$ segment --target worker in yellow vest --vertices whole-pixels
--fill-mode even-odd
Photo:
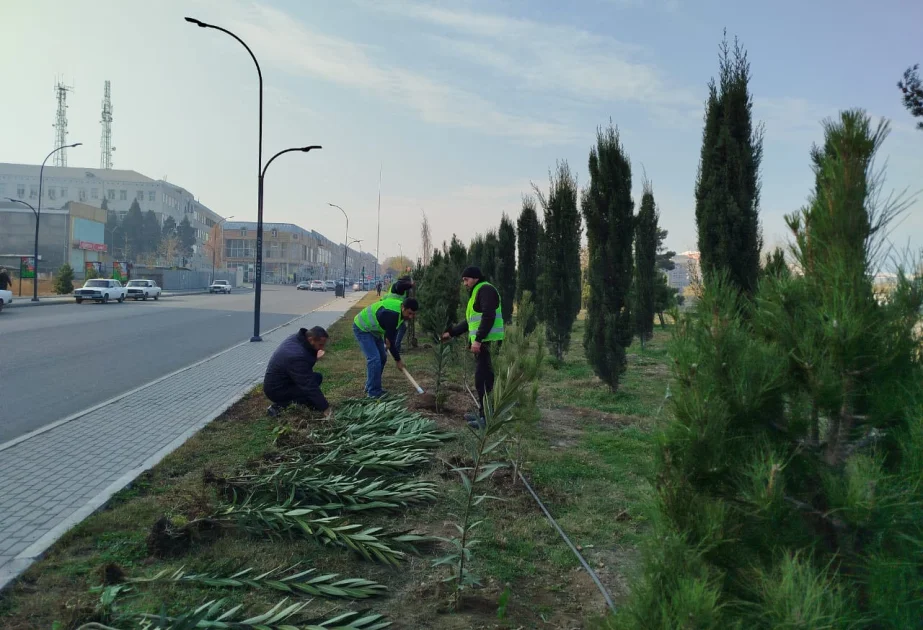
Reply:
[[[484,428],[486,424],[484,409],[484,397],[492,391],[495,379],[491,357],[491,351],[499,351],[504,337],[504,326],[499,293],[495,287],[488,282],[479,268],[472,266],[466,268],[462,274],[462,282],[471,292],[466,310],[466,320],[453,327],[442,335],[443,341],[467,333],[471,352],[476,356],[475,381],[479,402],[478,414],[469,413],[465,414],[465,419],[472,428]]]
[[[381,398],[385,393],[382,388],[381,378],[387,359],[387,350],[391,353],[399,369],[403,368],[399,345],[396,340],[397,332],[405,320],[412,320],[419,309],[418,301],[410,297],[404,301],[394,298],[386,298],[370,305],[359,312],[354,319],[353,332],[367,361],[367,377],[365,387],[366,394],[373,398]]]

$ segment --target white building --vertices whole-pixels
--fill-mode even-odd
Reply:
[[[674,269],[666,272],[668,280],[668,285],[678,290],[682,293],[690,284],[692,280],[691,276],[691,272],[698,272],[699,258],[699,252],[691,251],[686,251],[671,258],[675,265]]]
[[[222,217],[196,200],[195,196],[185,189],[163,180],[155,180],[131,170],[105,169],[70,167],[57,167],[45,165],[42,186],[42,209],[62,208],[69,200],[100,207],[104,198],[108,208],[123,218],[134,200],[138,201],[142,213],[152,210],[162,224],[166,217],[172,217],[178,225],[186,217],[196,231],[197,243],[195,249],[198,257],[202,257],[202,245],[208,240],[210,228]],[[25,201],[38,207],[40,165],[0,163],[0,199],[8,197]]]

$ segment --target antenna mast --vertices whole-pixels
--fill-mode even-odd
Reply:
[[[67,145],[67,117],[66,112],[67,108],[66,99],[66,95],[68,91],[73,91],[73,87],[65,86],[63,81],[56,81],[55,89],[57,101],[57,105],[56,120],[53,126],[55,129],[55,148]],[[66,148],[55,153],[54,160],[54,165],[63,167],[67,166]]]
[[[112,154],[113,148],[111,145],[111,125],[113,118],[113,108],[111,102],[110,81],[106,80],[104,84],[104,96],[102,102],[101,122],[102,130],[100,145],[101,152],[100,157],[100,169],[112,170]]]

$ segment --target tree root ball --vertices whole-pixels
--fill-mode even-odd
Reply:
[[[431,409],[435,409],[436,405],[436,398],[434,394],[428,392],[416,396],[416,402],[418,407]]]

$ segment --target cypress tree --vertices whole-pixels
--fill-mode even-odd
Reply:
[[[504,213],[502,217],[498,232],[498,243],[497,286],[501,298],[502,314],[504,322],[508,323],[512,321],[513,304],[516,292],[516,231],[508,216]]]
[[[584,344],[587,358],[599,378],[615,391],[626,364],[625,348],[630,345],[634,331],[629,298],[633,274],[632,239],[634,219],[633,213],[634,205],[631,195],[631,165],[622,145],[617,130],[611,125],[606,129],[597,129],[597,145],[590,151],[589,162],[590,183],[583,196],[582,209],[587,224],[589,293]]]
[[[484,237],[484,244],[481,269],[485,276],[492,282],[496,282],[498,269],[499,246],[499,242],[496,230],[489,230]]]
[[[446,330],[458,309],[459,293],[459,276],[451,259],[440,250],[435,250],[425,271],[416,292],[416,296],[420,303],[422,315],[421,322],[424,329],[430,336],[439,335]]]
[[[483,235],[477,234],[472,240],[468,251],[467,264],[473,266],[479,267],[483,271],[485,251],[485,240]]]
[[[712,80],[709,85],[699,169],[696,185],[696,222],[701,267],[705,281],[712,275],[724,273],[733,285],[745,294],[752,295],[755,290],[759,272],[762,239],[758,213],[760,189],[759,172],[762,155],[762,126],[754,126],[752,119],[752,97],[749,92],[750,68],[746,53],[736,40],[732,51],[725,37],[721,47],[719,82]]]
[[[541,321],[545,323],[546,335],[551,351],[558,360],[562,360],[569,347],[572,328],[579,308],[580,298],[580,276],[579,253],[582,228],[577,202],[578,190],[577,182],[566,161],[558,162],[556,171],[549,174],[550,188],[547,198],[536,186],[534,190],[544,213],[544,230],[541,243],[540,270],[537,286],[539,296],[538,305]]]
[[[447,250],[445,252],[451,261],[458,274],[465,268],[468,255],[467,249],[454,233]]]
[[[517,221],[518,255],[517,302],[521,299],[522,293],[528,291],[535,295],[538,272],[538,259],[539,239],[541,227],[536,210],[534,197],[524,195],[520,215]]]
[[[671,259],[676,256],[676,252],[667,249],[664,243],[668,235],[668,231],[658,227],[657,235],[656,260],[657,268],[662,271],[672,271],[675,267],[675,262]]]
[[[643,342],[653,337],[653,319],[655,311],[656,275],[663,275],[657,268],[657,252],[659,231],[658,226],[658,215],[650,181],[644,181],[642,201],[637,218],[635,230],[635,309],[636,331]]]

